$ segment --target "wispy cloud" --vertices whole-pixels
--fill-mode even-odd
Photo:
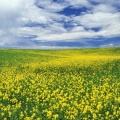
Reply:
[[[0,1],[0,47],[34,47],[39,48],[46,45],[47,42],[47,46],[55,46],[57,42],[58,43],[62,42],[66,43],[64,45],[59,47],[61,47],[68,46],[66,42],[72,42],[76,43],[76,41],[82,43],[83,47],[87,45],[88,46],[92,45],[89,43],[95,42],[96,44],[93,45],[93,47],[100,46],[102,45],[99,42],[98,38],[100,39],[107,38],[108,41],[110,41],[109,45],[116,46],[116,42],[115,45],[111,39],[111,38],[120,37],[120,4],[120,0],[115,1],[113,0],[105,0],[107,1],[101,0],[65,0],[9,0]],[[99,44],[100,45],[97,45],[97,40]],[[103,45],[104,47],[104,43],[102,43]]]

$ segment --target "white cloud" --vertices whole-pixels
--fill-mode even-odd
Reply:
[[[0,36],[4,34],[3,30],[0,30]]]
[[[117,12],[117,9],[110,5],[106,4],[101,4],[97,5],[93,7],[93,11],[94,13],[98,12],[109,13],[113,13]]]
[[[114,23],[110,25],[105,28],[103,28],[99,33],[98,31],[98,35],[109,38],[112,37],[116,37],[120,36],[120,31],[119,33],[120,29],[120,23],[116,23],[118,22]]]
[[[23,5],[23,0],[10,0],[12,1],[6,0],[1,0],[0,3],[0,10],[5,10],[5,11],[9,10],[13,10],[16,9],[21,6],[22,3]]]
[[[60,3],[56,2],[54,2],[51,0],[40,0],[35,4],[35,0],[1,0],[0,3],[0,24],[0,37],[0,45],[11,44],[21,41],[25,42],[22,39],[22,37],[31,35],[30,36],[34,35],[37,37],[32,40],[48,42],[49,41],[82,41],[88,38],[107,37],[107,38],[112,37],[120,36],[120,12],[119,12],[117,7],[114,6],[119,6],[120,2],[120,0],[116,2],[113,0],[105,0],[107,1],[100,0],[99,2],[96,0],[64,0],[66,1]],[[65,8],[71,6],[71,8],[75,8],[86,7],[90,9],[85,13],[81,15],[77,16],[68,16],[62,15],[56,12],[62,11]],[[24,25],[28,23],[37,23],[45,25],[45,27],[40,26],[36,27],[25,27]],[[65,21],[66,22],[73,25],[69,29],[64,26]],[[97,5],[93,5],[89,2],[92,1],[100,3]],[[94,28],[99,28],[101,29],[97,32],[96,32],[92,30]],[[36,6],[37,3],[38,6]]]
[[[74,27],[71,31],[72,32],[84,32],[82,31],[86,32],[85,31],[84,27],[80,26],[78,26]]]
[[[87,0],[89,1],[98,3],[102,4],[100,3],[107,4],[120,6],[120,0],[115,1],[117,0]]]
[[[26,1],[25,3],[24,0],[10,0],[12,1],[6,0],[1,0],[0,3],[0,24],[1,22],[0,27],[0,31],[2,31],[2,34],[0,34],[0,44],[2,45],[15,43],[13,42],[17,41],[16,37],[17,35],[15,29],[16,31],[18,27],[22,25],[22,21],[19,20],[22,18],[22,15],[24,11],[26,8],[27,3],[26,2],[31,3],[29,2],[32,0],[26,0]],[[13,31],[14,28],[14,33]]]
[[[70,49],[70,47],[66,46],[51,46],[47,45],[49,46],[42,45],[42,46],[35,45],[31,45],[29,46],[24,46],[26,47],[21,46],[17,46],[17,48],[24,49],[46,49],[44,50],[49,49]],[[16,48],[16,46],[13,47]],[[74,48],[76,48],[75,46]]]
[[[100,47],[113,47],[114,45],[115,44],[112,43],[108,44],[100,45]]]
[[[40,0],[38,1],[37,2],[37,6],[41,7],[46,11],[53,12],[57,12],[61,11],[67,6],[69,5],[65,3],[67,2],[57,3],[59,2],[54,2],[51,0]]]
[[[107,13],[99,12],[95,12],[97,13],[89,14],[85,14],[81,16],[75,17],[74,20],[85,27],[88,28],[103,27],[104,27],[108,26],[117,22],[118,23],[120,19],[120,14],[118,13],[113,13],[115,14],[111,13]]]
[[[86,0],[66,0],[66,2],[68,2],[71,6],[75,7],[79,7],[83,6],[87,7],[91,7],[91,4]]]
[[[89,32],[69,32],[58,34],[56,34],[52,33],[54,34],[42,35],[44,36],[38,35],[38,37],[34,40],[48,41],[74,41],[79,40],[84,38],[88,38],[97,37],[95,32],[91,31],[87,31]]]

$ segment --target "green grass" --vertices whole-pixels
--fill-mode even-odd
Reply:
[[[96,120],[102,120],[106,119],[117,120],[120,116],[119,117],[120,111],[120,90],[119,92],[120,84],[120,48],[96,48],[90,49],[81,49],[59,50],[30,50],[8,49],[1,49],[0,52],[0,120],[37,120],[41,119],[44,120],[83,120],[87,119]]]

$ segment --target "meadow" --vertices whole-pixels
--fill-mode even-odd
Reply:
[[[120,48],[93,48],[91,49],[81,49],[59,50],[35,50],[3,49],[0,50],[0,120],[119,120],[120,116],[120,53]]]

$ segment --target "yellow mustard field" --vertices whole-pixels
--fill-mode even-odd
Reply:
[[[97,49],[84,49],[62,50],[24,50],[0,49],[0,120],[119,120],[120,116],[120,48],[111,48]]]

